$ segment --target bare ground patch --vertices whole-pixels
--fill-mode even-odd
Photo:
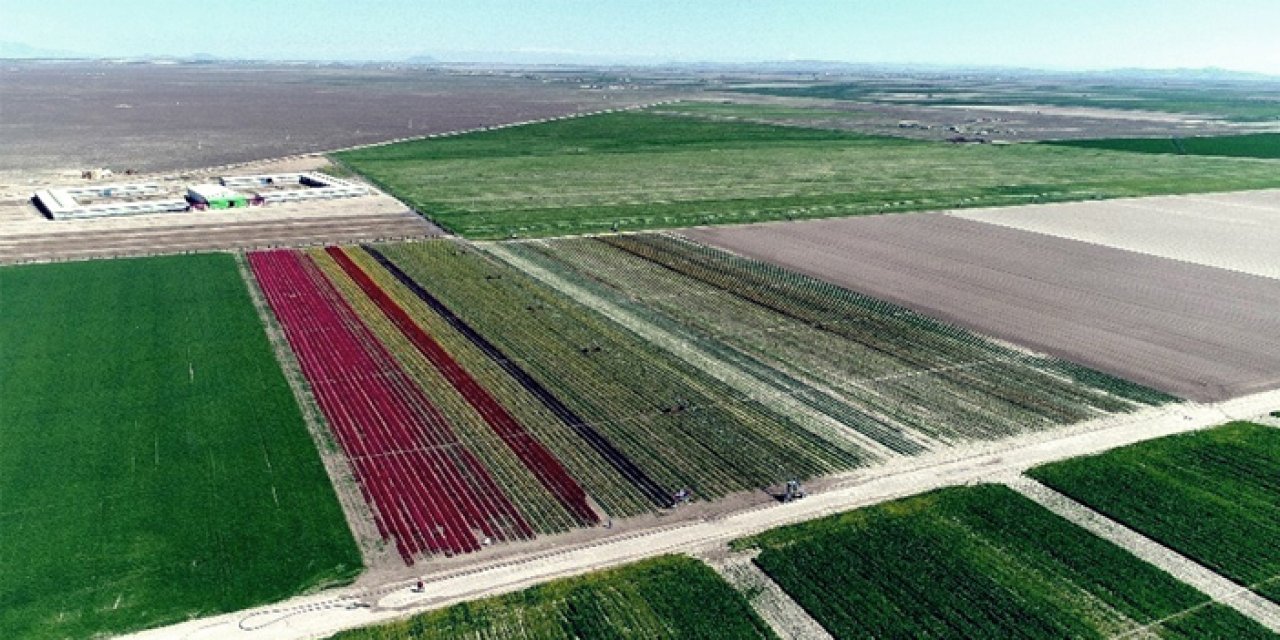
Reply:
[[[1263,190],[1244,192],[1139,198],[990,209],[966,210],[951,212],[956,217],[1210,266],[1280,279],[1280,261],[1277,250],[1280,245],[1280,191]]]
[[[1219,400],[1280,385],[1280,281],[939,215],[924,214],[873,217],[690,230],[686,235],[761,260],[765,260],[986,334],[1198,401]]]

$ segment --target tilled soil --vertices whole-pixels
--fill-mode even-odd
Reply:
[[[1256,191],[1140,198],[956,211],[952,215],[967,219],[1216,267],[1280,279],[1280,190]]]
[[[935,214],[883,216],[689,230],[686,236],[776,264],[1038,351],[1057,356],[1193,400],[1214,401],[1280,386],[1280,281],[1267,278]]]
[[[3,112],[0,116],[0,167],[23,170],[107,167],[119,173],[126,169],[146,171],[173,170],[255,160],[449,131],[504,124],[652,101],[658,92],[643,89],[589,90],[567,81],[554,83],[496,73],[461,74],[436,69],[234,64],[182,65],[129,65],[91,62],[43,63],[10,63],[0,67],[0,93],[3,97]]]

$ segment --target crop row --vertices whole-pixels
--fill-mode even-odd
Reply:
[[[421,553],[460,553],[480,549],[476,531],[493,540],[529,538],[533,531],[476,457],[459,441],[445,418],[406,374],[314,264],[304,256],[289,250],[250,253],[248,261],[292,348],[326,418],[346,454],[383,535],[392,538],[407,563]]]
[[[326,251],[391,321],[440,372],[448,383],[464,397],[519,459],[581,524],[594,524],[598,519],[587,501],[586,494],[548,450],[535,438],[483,387],[464,369],[358,266],[338,247],[329,247]]]
[[[1025,638],[1146,637],[1185,638],[1272,638],[1265,628],[1121,549],[1068,522],[1002,485],[980,485],[947,489],[774,530],[733,544],[740,549],[759,549],[754,562],[835,637],[950,638],[973,637]]]
[[[538,476],[535,469],[530,469],[477,408],[476,400],[467,398],[397,325],[325,249],[316,249],[307,252],[310,259],[327,277],[386,350],[393,355],[408,376],[433,405],[437,407],[457,433],[459,441],[482,461],[497,483],[538,533],[549,533],[563,531],[583,523]]]
[[[574,640],[582,638],[668,638],[746,640],[762,640],[776,637],[743,596],[706,565],[689,557],[663,556],[626,566],[547,583],[517,593],[461,604],[381,626],[348,631],[335,636],[334,640],[423,640],[446,639],[495,640],[519,638],[530,640]]]
[[[557,457],[607,514],[616,516],[637,514],[673,504],[669,489],[647,477],[630,459],[609,458],[624,455],[586,422],[579,428],[549,407],[565,404],[560,398],[544,387],[539,389],[537,381],[515,361],[441,304],[431,306],[419,295],[427,292],[376,249],[370,247],[363,250],[348,250],[347,255],[358,264],[434,338],[513,414],[540,441]],[[536,391],[531,391],[525,383],[534,381]]]
[[[995,438],[1167,401],[1163,394],[1059,360],[1031,356],[897,306],[782,269],[668,235],[627,235],[593,239],[573,239],[522,244],[517,251],[651,322],[668,327],[760,379],[771,383],[855,431],[899,453],[912,453],[936,443]]]
[[[1098,455],[1072,459],[1031,469],[1028,475],[1119,522],[1274,601],[1280,602],[1280,429],[1248,422],[1235,422],[1209,430],[1163,438],[1116,449]]]
[[[799,428],[793,422],[638,336],[612,320],[498,260],[461,243],[438,241],[377,247],[377,251],[489,341],[492,346],[544,388],[670,493],[686,487],[702,498],[717,497],[730,492],[773,485],[790,478],[814,476],[860,464],[859,456]]]

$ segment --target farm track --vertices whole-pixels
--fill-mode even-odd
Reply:
[[[669,494],[606,438],[518,364],[509,358],[491,342],[465,322],[374,247],[365,244],[364,249],[385,269],[481,351],[526,390],[532,394],[563,423],[574,431],[625,478],[658,507],[668,508],[675,504]]]
[[[1005,479],[1006,484],[1021,494],[1078,526],[1120,547],[1202,592],[1219,602],[1262,624],[1273,632],[1280,634],[1280,606],[1253,592],[1246,586],[1240,585],[1163,545],[1024,475]]]
[[[1280,306],[1280,281],[944,215],[924,214],[688,230],[681,235],[895,303],[927,315],[1182,397],[1205,402],[1280,387],[1280,324],[1273,311]]]
[[[740,592],[747,594],[753,608],[766,621],[781,640],[835,640],[832,636],[766,574],[753,563],[750,555],[743,555],[720,559],[707,558],[706,562]]]
[[[286,245],[308,245],[425,237],[439,234],[440,230],[413,213],[400,214],[348,215],[309,217],[248,222],[90,230],[61,233],[39,233],[0,236],[0,264],[34,261],[65,260],[235,249],[248,249]]]
[[[310,638],[326,636],[339,630],[384,622],[467,600],[513,591],[554,578],[579,574],[669,552],[689,552],[718,549],[728,541],[787,524],[805,521],[942,487],[1000,479],[1042,463],[1095,453],[1140,441],[1197,430],[1235,419],[1246,419],[1280,406],[1280,392],[1267,392],[1211,405],[1188,404],[1146,409],[1134,414],[1104,418],[1089,424],[910,459],[854,474],[826,490],[794,503],[747,510],[709,519],[690,521],[638,532],[619,532],[582,545],[567,545],[550,552],[528,554],[460,570],[446,570],[425,576],[429,587],[423,594],[408,591],[414,580],[399,580],[364,589],[337,589],[326,593],[299,597],[274,605],[139,633],[130,637],[202,640],[225,638]]]

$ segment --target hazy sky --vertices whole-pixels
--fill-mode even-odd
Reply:
[[[0,0],[0,40],[106,56],[209,53],[229,57],[305,59],[397,59],[420,54],[508,51],[660,61],[730,61],[816,59],[868,62],[1027,66],[1057,68],[1160,67],[1220,67],[1280,74],[1280,0],[703,0],[478,0],[443,2],[420,0],[310,0],[303,2],[260,0]]]

